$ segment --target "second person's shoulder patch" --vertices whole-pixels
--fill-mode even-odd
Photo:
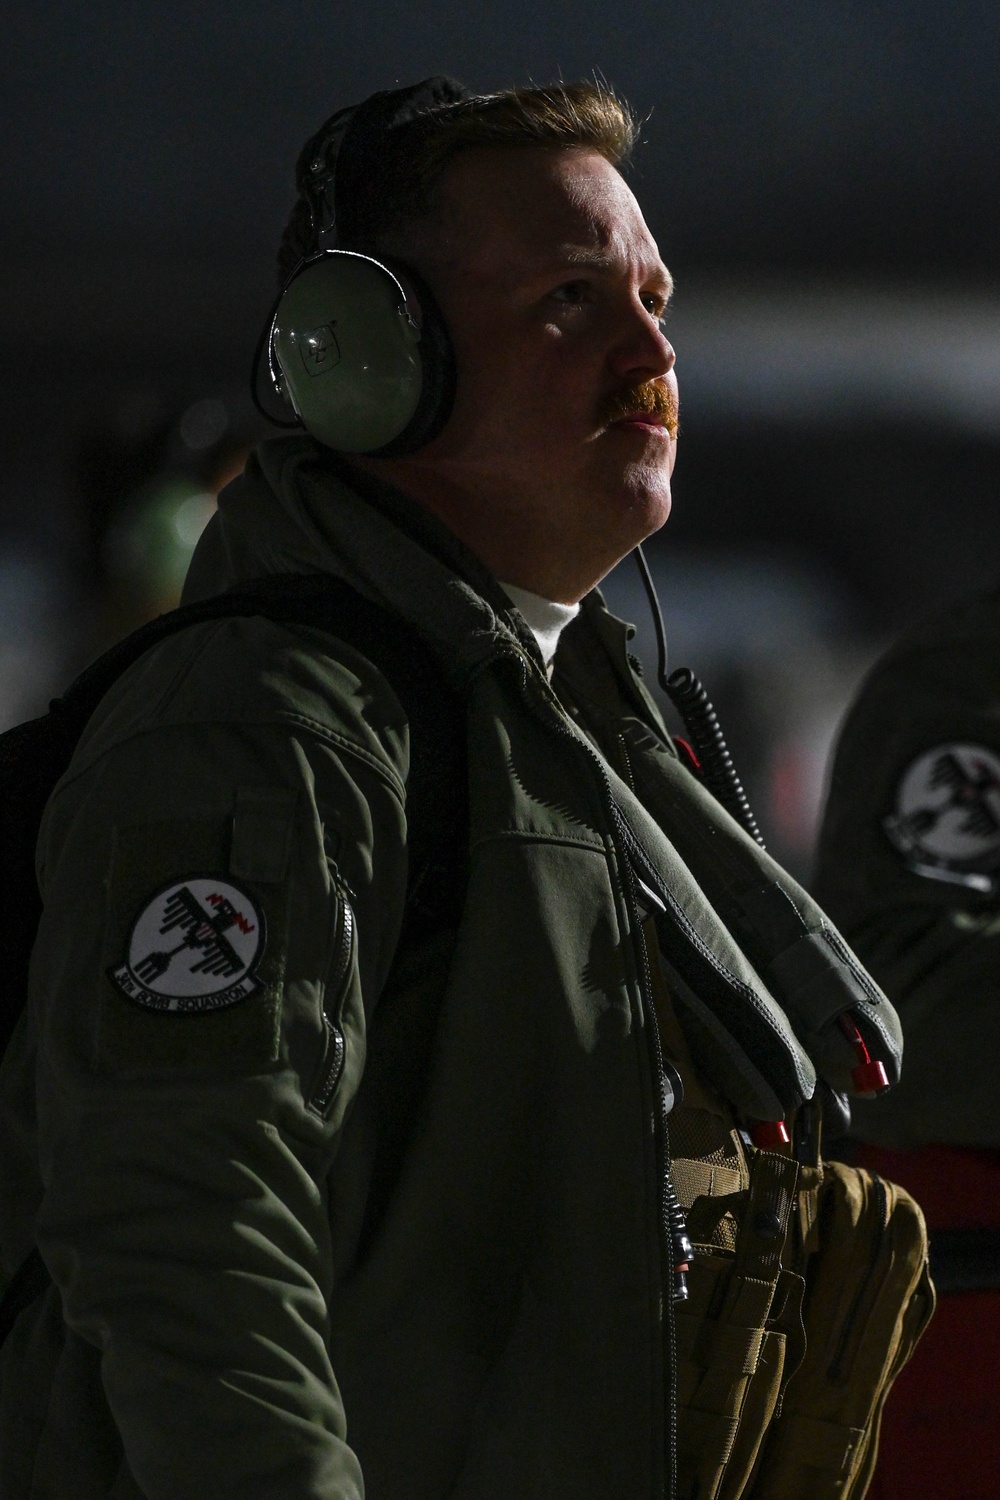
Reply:
[[[883,821],[884,830],[895,847],[920,874],[941,871],[943,877],[1000,869],[1000,757],[994,750],[978,744],[948,741],[925,751],[909,763],[897,784],[894,810]]]

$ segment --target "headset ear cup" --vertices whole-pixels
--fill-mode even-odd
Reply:
[[[418,404],[408,424],[398,436],[369,455],[375,457],[395,457],[408,455],[428,445],[442,430],[453,410],[457,380],[457,373],[452,343],[439,307],[428,286],[416,272],[402,263],[386,262],[410,293],[411,307],[414,301],[419,311],[420,329],[419,351],[423,378]]]
[[[411,452],[427,443],[446,421],[454,399],[455,377],[450,341],[431,293],[408,268],[395,270],[375,258],[348,251],[324,251],[304,263],[286,285],[274,314],[269,334],[284,393],[311,436],[337,451],[386,457]]]

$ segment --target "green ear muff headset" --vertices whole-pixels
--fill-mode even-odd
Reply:
[[[269,359],[276,390],[288,400],[302,425],[316,440],[338,451],[388,456],[411,452],[429,442],[447,419],[454,396],[454,368],[449,339],[427,289],[407,270],[398,275],[390,265],[351,251],[326,250],[302,263],[280,296],[268,328]],[[401,276],[415,289],[408,294]]]
[[[256,405],[268,419],[290,427],[301,425],[322,444],[343,453],[388,457],[411,453],[432,440],[450,415],[455,389],[455,361],[444,322],[428,288],[410,267],[322,243],[332,236],[342,244],[357,216],[358,199],[378,191],[379,168],[388,133],[422,111],[468,97],[453,80],[436,78],[406,89],[376,94],[362,104],[332,116],[302,150],[297,169],[297,185],[309,215],[309,247],[284,284],[259,341],[250,382]],[[256,388],[265,353],[272,390],[295,411],[296,421],[280,420],[262,406]]]

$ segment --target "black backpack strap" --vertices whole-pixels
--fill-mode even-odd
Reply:
[[[0,1301],[0,1349],[5,1342],[21,1312],[43,1294],[52,1279],[37,1247],[34,1247],[8,1284]]]
[[[219,598],[230,600],[252,599],[262,606],[257,611],[276,621],[312,626],[346,642],[378,668],[400,700],[410,727],[410,761],[407,786],[408,883],[402,944],[415,923],[426,932],[429,926],[456,924],[464,893],[468,821],[468,777],[464,703],[447,680],[437,658],[421,637],[392,613],[366,599],[344,581],[318,575],[264,578]]]

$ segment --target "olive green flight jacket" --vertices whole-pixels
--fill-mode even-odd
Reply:
[[[593,594],[563,637],[551,686],[529,635],[494,583],[442,528],[349,486],[331,458],[302,437],[268,441],[222,498],[190,571],[188,598],[266,573],[331,572],[398,613],[429,645],[465,706],[469,758],[467,887],[460,921],[398,944],[406,897],[408,725],[392,687],[358,651],[315,630],[241,618],[197,625],[155,647],[107,694],[47,808],[37,858],[44,905],[27,1013],[2,1066],[0,1254],[9,1277],[37,1241],[55,1285],[20,1317],[0,1357],[0,1486],[5,1500],[208,1500],[512,1500],[644,1500],[663,1494],[670,1439],[670,1362],[653,1061],[638,904],[626,876],[622,808],[647,864],[666,874],[683,951],[741,1001],[775,1063],[759,1072],[714,1036],[721,1064],[774,1117],[784,1096],[811,1094],[816,1073],[763,984],[666,832],[680,775],[694,800],[674,833],[694,852],[732,845],[767,873],[769,862],[680,767],[658,714],[627,657],[628,631]],[[163,973],[183,968],[188,1009],[163,1012]]]
[[[911,629],[870,671],[840,732],[821,833],[814,886],[817,896],[900,1011],[906,1030],[906,1070],[899,1087],[876,1105],[854,1104],[855,1129],[863,1138],[897,1148],[935,1143],[1000,1148],[996,1063],[1000,1048],[1000,788],[995,779],[1000,769],[1000,591],[950,605]]]

